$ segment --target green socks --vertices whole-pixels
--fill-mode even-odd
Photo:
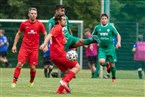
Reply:
[[[92,74],[91,78],[93,78],[94,74],[94,72],[92,72]]]
[[[99,74],[100,64],[96,62],[96,71],[95,71],[93,76],[91,77],[94,78],[98,78],[99,76]]]
[[[116,66],[114,65],[112,68],[111,66],[112,78],[116,78]]]

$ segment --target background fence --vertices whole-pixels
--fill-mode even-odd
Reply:
[[[116,50],[117,54],[117,56],[118,62],[116,63],[117,69],[124,70],[132,70],[137,69],[138,65],[136,64],[138,63],[133,60],[133,53],[132,51],[133,43],[134,45],[137,39],[137,35],[140,34],[144,34],[144,38],[145,36],[145,23],[133,23],[125,22],[121,22],[119,23],[114,23],[114,25],[117,29],[120,34],[121,34],[122,40],[122,46],[121,48]],[[83,59],[84,68],[88,68],[87,61],[87,60],[86,56],[84,56]],[[85,48],[84,50],[84,55],[85,55]]]
[[[136,62],[134,61],[133,60],[133,54],[132,49],[133,45],[136,41],[137,39],[137,35],[140,34],[145,34],[145,23],[138,23],[121,22],[117,23],[114,23],[114,24],[118,31],[121,35],[122,39],[122,46],[121,48],[116,50],[117,52],[118,62],[116,63],[117,69],[124,70],[132,70],[137,69],[138,66]],[[20,24],[21,23],[0,23],[0,25],[4,30],[5,28],[5,35],[6,35],[8,39],[10,44],[8,52],[8,59],[12,65],[12,67],[16,67],[15,66],[17,62],[17,54],[13,54],[11,51],[12,46],[14,38]],[[83,69],[87,69],[89,68],[87,62],[87,57],[85,55],[85,48],[83,48]],[[43,67],[42,62],[42,57],[43,53],[40,51],[39,58],[39,63],[38,67]],[[76,29],[78,29],[76,25],[72,24],[73,31],[75,36],[77,36],[78,30]],[[19,49],[21,42],[21,38],[20,41],[18,43],[18,49]],[[42,36],[41,38],[41,42],[43,40]],[[25,67],[29,66],[27,65],[23,66]]]
[[[107,3],[110,8],[105,7],[104,9],[109,12],[110,12],[110,22],[113,22],[122,37],[122,46],[121,48],[117,50],[118,60],[119,61],[115,64],[117,65],[117,69],[127,69],[132,70],[137,68],[137,65],[135,61],[133,61],[133,54],[131,50],[133,45],[136,41],[136,35],[140,33],[144,34],[145,32],[145,19],[144,15],[145,11],[145,1],[143,0],[61,0],[66,9],[66,14],[69,18],[71,20],[83,20],[84,22],[84,28],[89,27],[90,27],[92,30],[95,25],[96,24],[100,22],[100,18],[101,8],[103,8],[102,3],[103,5],[102,1],[106,1],[106,5]],[[49,19],[53,16],[54,12],[53,10],[55,5],[61,2],[60,1],[60,0],[31,0],[20,0],[14,0],[18,3],[14,3],[13,0],[0,0],[0,9],[1,7],[0,14],[0,18],[3,19],[26,19],[27,17],[27,8],[31,7],[35,7],[37,8],[39,13],[38,18],[41,19]],[[13,66],[14,67],[17,62],[17,54],[12,54],[11,50],[11,46],[12,46],[15,34],[17,32],[19,25],[19,23],[14,24],[12,23],[4,24],[0,22],[0,26],[5,28],[4,29],[6,30],[6,34],[4,34],[8,37],[10,44],[8,58],[10,62]],[[83,54],[83,67],[84,69],[88,68],[87,61],[85,54]],[[40,51],[39,63],[42,64],[42,54]],[[73,34],[76,35],[78,29],[74,27],[73,27],[72,31],[76,33]],[[21,42],[22,41],[19,41],[18,46],[20,46]],[[109,4],[107,1],[110,1],[110,6]],[[86,49],[83,49],[83,53],[85,53],[84,50]],[[42,65],[38,66],[42,67]],[[135,23],[138,22],[140,23]]]

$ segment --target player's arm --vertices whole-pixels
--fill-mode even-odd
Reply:
[[[69,21],[66,22],[68,22],[68,26],[67,27],[69,31],[70,34],[73,35],[72,29],[70,28]]]
[[[46,38],[47,34],[46,30],[43,34],[44,36],[44,40]]]
[[[70,27],[69,31],[72,36],[73,34],[73,33]]]
[[[116,48],[122,47],[121,46],[121,37],[119,33],[118,33],[116,37],[117,37],[117,41]]]
[[[118,32],[116,28],[112,25],[113,32],[116,36],[117,40],[116,48],[122,47],[121,46],[121,36]]]
[[[17,47],[16,46],[21,35],[20,29],[16,34],[15,37],[12,49],[12,52],[15,53],[17,52]]]
[[[98,30],[97,32],[98,26],[96,26],[93,31],[92,33],[92,37],[93,39],[98,45],[99,47],[100,41],[98,35]]]
[[[50,32],[46,37],[43,44],[40,46],[40,50],[43,50],[47,47],[48,43],[50,40],[52,36],[52,34]]]
[[[44,52],[48,51],[48,47],[47,46],[43,49],[43,53]],[[47,36],[47,32],[45,32],[43,33],[44,37],[44,41]]]

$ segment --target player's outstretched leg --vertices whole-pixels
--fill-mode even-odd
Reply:
[[[83,45],[88,45],[92,43],[93,43],[93,39],[91,38],[87,39],[84,39],[84,41]]]
[[[70,92],[70,90],[68,86],[68,83],[74,78],[75,74],[75,73],[71,71],[70,70],[66,76],[63,77],[65,78],[62,78],[61,82],[60,80],[60,83],[64,88],[67,92]]]

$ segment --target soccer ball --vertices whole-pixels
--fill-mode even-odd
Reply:
[[[77,60],[78,56],[77,52],[73,50],[71,50],[67,52],[66,56],[68,60],[73,61]]]

